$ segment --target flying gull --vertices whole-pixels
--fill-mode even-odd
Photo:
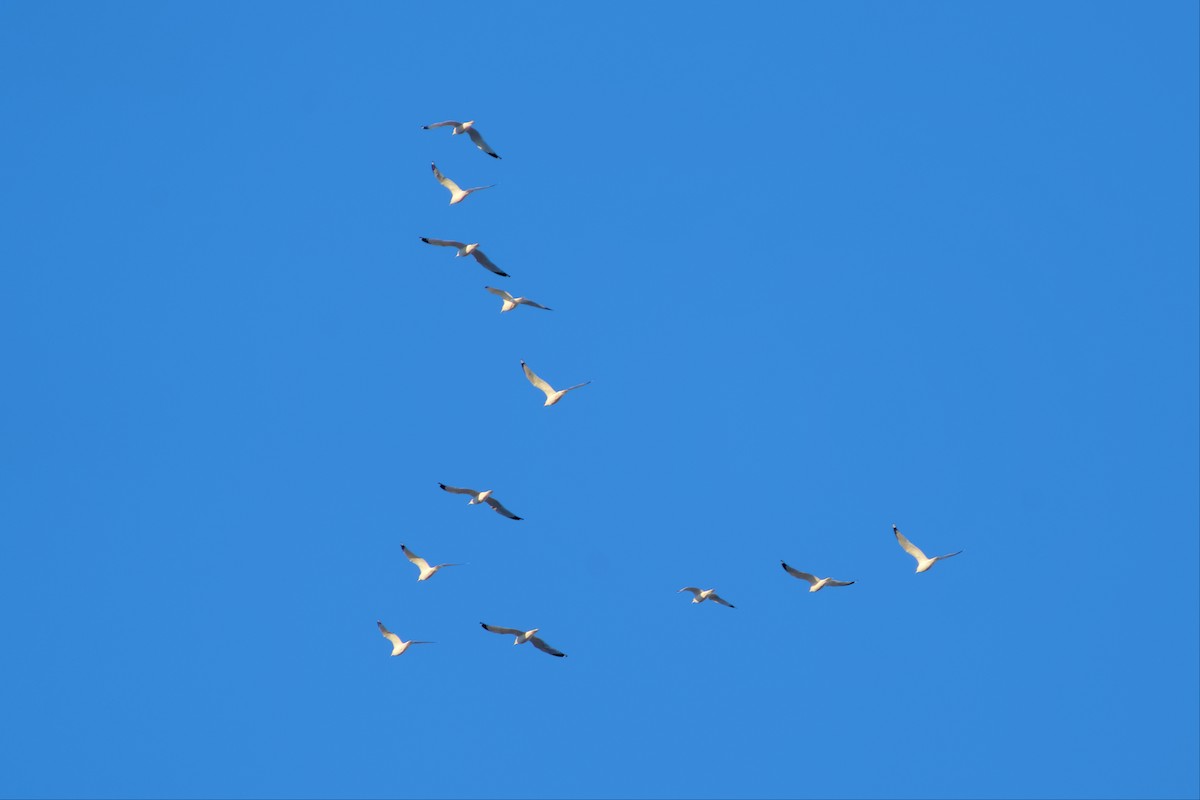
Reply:
[[[847,582],[835,580],[831,578],[826,578],[818,579],[814,575],[797,570],[789,566],[785,562],[781,561],[781,565],[786,572],[794,577],[806,581],[810,584],[809,592],[816,592],[827,586],[836,587],[853,585],[854,581]]]
[[[453,487],[441,483],[437,484],[445,491],[452,493],[469,495],[473,497],[468,504],[476,504],[485,503],[493,508],[497,512],[504,516],[514,520],[519,520],[523,519],[509,511],[497,500],[491,496],[493,491],[491,490],[480,492],[473,489]]]
[[[453,181],[443,175],[436,166],[436,164],[431,162],[432,171],[435,177],[445,188],[451,192],[451,196],[450,205],[459,203],[472,193],[495,186],[495,184],[485,186],[462,189]]]
[[[461,565],[457,563],[447,563],[431,566],[425,559],[418,556],[407,548],[404,544],[401,544],[401,548],[408,560],[420,570],[418,581],[424,581],[433,576],[436,572],[445,567]]]
[[[433,643],[425,641],[402,641],[399,636],[389,631],[381,621],[377,620],[377,624],[380,631],[384,638],[390,641],[394,645],[390,656],[398,656],[404,653],[411,645]]]
[[[677,593],[687,591],[693,593],[693,598],[692,603],[700,603],[706,600],[711,600],[717,603],[733,608],[736,608],[715,593],[715,589],[702,590],[695,587],[685,587],[680,589]]]
[[[507,312],[513,310],[519,305],[526,305],[545,310],[552,310],[550,308],[523,297],[514,297],[506,291],[485,285],[486,290],[502,298],[503,302],[501,312]]]
[[[546,400],[544,406],[551,406],[558,402],[569,392],[580,387],[588,385],[591,381],[578,384],[562,390],[556,390],[532,371],[523,360],[520,362],[527,378],[531,384],[546,394]]]
[[[496,266],[479,248],[478,242],[468,244],[456,241],[435,239],[420,237],[423,242],[436,246],[456,247],[458,251],[456,257],[470,255],[482,266],[500,276],[509,277],[509,275]]]
[[[438,122],[421,127],[426,130],[442,127],[453,126],[452,135],[456,135],[466,133],[480,150],[495,158],[500,159],[500,157],[485,141],[481,135],[474,127],[474,120],[465,122],[451,121]]]
[[[506,634],[515,636],[514,645],[522,644],[526,642],[532,643],[534,647],[553,656],[560,657],[566,657],[564,653],[552,647],[534,634],[540,630],[536,628],[527,631],[487,625],[481,622],[481,626],[487,631],[499,634]]]
[[[931,558],[927,557],[924,552],[914,545],[905,537],[901,533],[893,523],[893,531],[900,546],[911,556],[916,559],[918,564],[916,570],[917,573],[926,571],[932,567],[937,561],[949,558],[961,554],[962,550],[952,553]]]

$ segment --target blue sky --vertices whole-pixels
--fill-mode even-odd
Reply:
[[[0,4],[0,320],[6,380],[0,399],[0,600],[8,610],[0,735],[6,797],[1195,797],[1200,791],[1198,428],[1198,9],[1189,2],[665,4],[203,4]],[[535,628],[570,657],[557,660],[480,630],[478,623]],[[423,236],[479,241],[509,279],[418,241]],[[437,482],[495,489],[519,524],[437,490]],[[920,576],[893,540],[892,522],[929,553],[966,552]],[[521,358],[555,385],[594,381],[550,410],[520,372]],[[474,118],[501,161],[425,123]],[[419,585],[400,543],[433,560],[468,562]],[[465,185],[499,184],[451,208],[428,163]],[[812,595],[778,561],[857,584]],[[487,283],[553,306],[501,315]],[[391,659],[375,619],[405,637],[438,642]],[[738,608],[689,604],[682,585],[714,586]]]

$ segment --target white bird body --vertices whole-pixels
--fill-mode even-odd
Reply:
[[[916,573],[920,573],[929,570],[936,562],[961,554],[962,550],[944,555],[936,556],[931,558],[926,556],[924,552],[914,545],[905,537],[901,533],[895,524],[893,524],[893,531],[900,546],[911,556],[917,561]]]
[[[549,645],[540,638],[535,636],[539,629],[537,628],[526,631],[489,625],[481,622],[481,626],[487,631],[499,634],[514,635],[514,645],[523,644],[527,642],[531,643],[538,649],[551,655],[565,658],[565,654]]]
[[[691,592],[694,596],[692,602],[694,604],[703,602],[706,600],[711,600],[717,603],[733,608],[735,607],[716,594],[715,589],[702,590],[696,587],[682,587],[677,593],[686,591]]]
[[[401,548],[408,560],[421,570],[417,581],[424,581],[431,577],[444,567],[462,565],[457,563],[445,563],[432,566],[424,559],[412,552],[402,543]]]
[[[400,637],[388,630],[380,620],[377,620],[377,625],[383,637],[388,640],[393,644],[393,649],[390,656],[398,656],[404,653],[411,645],[433,643],[425,641],[402,641]]]
[[[475,192],[485,189],[494,187],[496,184],[465,189],[460,188],[458,184],[443,175],[436,166],[436,164],[431,162],[432,171],[435,177],[451,194],[451,199],[449,204],[452,205],[462,202],[466,197]]]
[[[471,256],[483,267],[500,276],[510,277],[489,259],[479,247],[479,243],[464,243],[452,240],[444,240],[420,237],[423,242],[435,246],[444,246],[457,248],[456,257]]]
[[[472,489],[453,487],[439,483],[440,488],[450,493],[471,495],[468,505],[485,503],[498,513],[514,520],[524,519],[509,511],[496,499],[492,495],[494,490],[478,491]]]
[[[486,142],[478,131],[474,127],[474,120],[465,122],[451,121],[445,121],[423,126],[421,127],[427,130],[442,127],[453,126],[452,135],[457,135],[466,133],[480,150],[495,158],[500,159],[500,157]]]
[[[486,290],[502,298],[503,302],[501,312],[507,312],[513,310],[519,305],[526,305],[545,310],[552,310],[550,308],[523,297],[514,297],[506,291],[485,285]]]
[[[810,585],[809,592],[816,592],[827,586],[836,587],[853,585],[854,581],[846,582],[836,580],[828,577],[819,579],[814,575],[797,570],[789,566],[785,562],[781,561],[781,565],[786,572],[796,578],[807,581]]]
[[[552,406],[558,402],[569,392],[578,388],[588,385],[591,381],[586,382],[572,386],[562,390],[556,390],[532,371],[522,359],[521,364],[527,378],[531,384],[543,392],[546,396],[546,400],[544,404],[547,407]]]

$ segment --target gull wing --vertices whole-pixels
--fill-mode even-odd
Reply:
[[[533,386],[544,392],[548,399],[555,394],[555,390],[546,382],[538,376],[528,367],[522,359],[521,364],[527,378]]]
[[[486,630],[493,633],[511,635],[518,637],[524,635],[525,631],[495,626],[491,626],[481,622],[481,626]]]
[[[514,302],[515,298],[505,290],[499,289],[485,285],[485,289],[491,293],[498,296],[507,301]]]
[[[399,648],[402,644],[400,637],[388,630],[380,620],[377,620],[377,625],[383,637],[392,642],[395,647]]]
[[[401,545],[402,550],[409,561],[420,568],[423,571],[429,569],[429,565],[427,561],[408,550],[404,544]]]
[[[847,586],[851,585],[856,582],[852,581],[846,582],[829,579],[825,585],[831,587],[836,587]]]
[[[497,500],[492,496],[490,496],[484,501],[497,512],[504,516],[514,520],[521,520],[522,518],[514,514],[507,509]]]
[[[443,175],[437,168],[435,163],[431,162],[432,171],[437,181],[452,193],[460,193],[462,190],[457,184]]]
[[[963,552],[962,550],[949,554],[936,557],[937,560],[943,560],[957,555]]]
[[[565,657],[566,654],[550,646],[543,640],[535,636],[529,640],[536,648],[553,656],[560,657]]]
[[[819,581],[814,575],[797,570],[789,566],[785,562],[781,561],[781,565],[786,572],[794,577],[808,582],[809,584],[814,585]]]
[[[422,129],[433,129],[448,126],[452,126],[459,127],[462,123],[458,121],[444,121],[422,126]]]
[[[715,593],[710,594],[708,599],[712,600],[727,607],[734,608],[734,606],[723,599]]]
[[[447,492],[475,496],[479,494],[476,490],[465,488],[454,487],[439,483],[440,488]]]
[[[459,249],[464,248],[467,244],[451,240],[447,240],[433,239],[424,237],[420,237],[422,241],[428,244],[438,246],[445,246],[454,247]]]
[[[563,390],[565,393],[590,384],[592,381],[587,381],[580,384],[575,385]]]
[[[524,297],[512,299],[514,303],[526,305],[545,310],[552,310],[552,309],[529,299]]]
[[[468,135],[478,148],[492,157],[499,159],[500,157],[486,142],[478,131],[472,127],[467,130]]]
[[[698,596],[702,590],[696,587],[684,587],[676,592],[679,593],[686,591],[693,593],[693,595]]]
[[[479,264],[498,275],[505,277],[509,277],[509,275],[500,269],[477,247],[471,254]]]
[[[901,547],[911,556],[919,562],[927,560],[925,554],[905,537],[901,533],[895,525],[893,525],[893,530],[897,540]]]

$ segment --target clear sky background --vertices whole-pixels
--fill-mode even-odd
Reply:
[[[0,600],[5,610],[1,794],[10,797],[1194,797],[1198,795],[1198,14],[1195,2],[446,4],[442,3],[0,3],[0,467]],[[510,279],[418,241],[421,236],[478,241]],[[522,358],[555,385],[594,381],[549,410],[520,372]],[[438,491],[437,482],[492,489],[523,523]],[[891,536],[892,522],[929,553],[966,552],[922,575]],[[422,124],[472,118],[503,160]],[[480,630],[479,622],[540,630],[561,660]],[[429,173],[431,160],[462,185],[499,184],[453,207]],[[469,562],[419,584],[400,543],[433,560]],[[778,561],[857,584],[812,595]],[[501,315],[488,283],[553,306]],[[374,623],[434,644],[392,658]],[[690,604],[683,585],[715,587],[738,608]]]

